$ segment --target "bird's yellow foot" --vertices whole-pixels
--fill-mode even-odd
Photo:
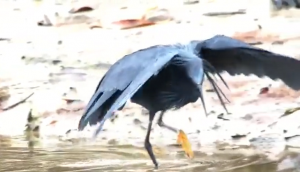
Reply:
[[[192,150],[191,145],[185,133],[181,130],[179,130],[178,134],[177,143],[180,144],[188,157],[188,158],[192,159],[194,156],[194,154]]]

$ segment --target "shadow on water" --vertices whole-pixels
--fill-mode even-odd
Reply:
[[[34,172],[94,172],[99,171],[103,172],[108,171],[140,171],[153,171],[153,166],[143,148],[138,148],[131,146],[111,146],[107,147],[93,146],[78,146],[64,145],[52,147],[34,148],[28,148],[28,143],[24,142],[15,144],[13,139],[7,139],[0,136],[0,171],[21,172],[27,171]],[[215,172],[219,171],[234,172],[269,172],[278,171],[283,172],[296,171],[300,171],[300,155],[289,153],[283,159],[278,162],[269,162],[258,156],[247,156],[240,154],[216,154],[209,155],[199,152],[195,152],[195,158],[189,161],[184,155],[180,148],[174,148],[168,154],[164,153],[159,153],[157,157],[160,164],[159,171],[168,172]]]

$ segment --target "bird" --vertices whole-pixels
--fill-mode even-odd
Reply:
[[[275,9],[280,10],[284,8],[300,8],[300,1],[298,0],[272,0],[273,6],[274,4]]]
[[[100,81],[94,93],[86,107],[78,125],[78,131],[83,130],[88,124],[93,125],[100,123],[94,134],[94,139],[102,129],[106,120],[112,117],[115,111],[122,110],[128,100],[140,105],[149,111],[149,121],[145,139],[144,146],[148,153],[156,169],[158,164],[152,150],[152,146],[149,139],[154,117],[157,112],[160,112],[157,124],[174,132],[179,132],[176,128],[168,125],[163,122],[163,116],[166,111],[179,109],[190,103],[194,103],[200,98],[203,105],[204,113],[207,115],[205,104],[203,96],[202,86],[205,76],[213,87],[227,113],[228,113],[225,103],[225,99],[229,101],[222,91],[215,82],[217,75],[222,81],[227,88],[229,86],[219,73],[227,72],[231,75],[243,74],[246,75],[254,74],[260,77],[266,76],[272,79],[280,79],[291,88],[295,90],[300,90],[300,80],[297,74],[300,73],[300,61],[290,57],[278,54],[262,49],[254,47],[242,41],[222,35],[217,35],[205,40],[192,40],[186,43],[167,45],[156,45],[136,51],[125,56],[112,65]]]

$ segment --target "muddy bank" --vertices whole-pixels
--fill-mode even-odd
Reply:
[[[170,111],[165,115],[164,120],[167,123],[186,132],[195,150],[205,150],[210,147],[216,150],[229,150],[250,147],[255,147],[257,151],[269,152],[270,156],[274,156],[285,150],[286,146],[294,147],[298,147],[299,143],[299,111],[288,115],[284,115],[287,109],[298,107],[299,92],[295,92],[284,86],[280,83],[265,79],[260,79],[253,77],[231,77],[224,75],[227,80],[230,88],[230,91],[224,89],[231,101],[227,106],[231,114],[226,114],[219,102],[216,95],[212,92],[210,87],[206,84],[205,91],[205,100],[209,115],[206,117],[200,103],[191,104],[177,111]],[[146,131],[148,120],[147,112],[139,106],[129,102],[124,110],[117,112],[116,116],[106,122],[104,129],[99,135],[95,143],[90,140],[95,127],[87,127],[83,132],[77,132],[76,128],[84,107],[92,93],[92,85],[88,88],[80,87],[76,84],[79,88],[75,94],[73,88],[66,87],[67,89],[60,91],[53,86],[47,90],[36,91],[32,97],[28,102],[1,113],[0,118],[0,135],[17,137],[25,134],[27,140],[34,140],[45,146],[61,144],[87,145],[131,145],[142,147]],[[159,147],[176,144],[177,134],[162,128],[154,124],[150,142]],[[262,89],[265,89],[270,85],[267,93],[260,94]],[[56,88],[63,87],[58,83]],[[80,95],[84,95],[87,98],[83,99]],[[83,86],[87,82],[82,82]]]

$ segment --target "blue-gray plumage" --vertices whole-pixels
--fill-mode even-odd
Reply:
[[[195,53],[199,54],[203,59],[207,61],[219,72],[225,71],[232,75],[242,74],[247,75],[253,74],[259,77],[266,76],[274,80],[279,79],[283,81],[287,85],[291,88],[295,90],[300,90],[300,79],[298,75],[300,72],[300,61],[296,59],[286,56],[275,53],[251,46],[241,41],[229,37],[218,35],[203,41],[191,41],[191,46],[195,48]]]
[[[300,4],[299,0],[272,0],[272,3],[276,6],[274,7],[278,10],[285,8],[285,7],[290,8],[300,8]]]
[[[172,108],[178,109],[189,103],[197,101],[202,94],[201,85],[203,81],[204,73],[203,61],[185,45],[176,44],[178,45],[165,45],[153,46],[127,55],[114,64],[107,72],[98,85],[96,90],[87,106],[86,110],[79,123],[79,130],[81,130],[89,123],[92,125],[100,121],[100,125],[95,133],[95,137],[100,132],[106,120],[112,116],[113,112],[124,107],[125,103],[129,100],[142,106],[149,110],[149,124],[145,141],[145,147],[153,162],[157,168],[157,163],[150,144],[149,140],[152,122],[156,112],[161,111],[159,125],[177,131],[177,129],[167,126],[162,122],[162,118],[165,111]]]
[[[158,122],[159,126],[164,127],[176,132],[179,130],[165,124],[162,119],[165,112],[170,109],[177,109],[182,107],[189,103],[197,101],[200,97],[206,114],[206,108],[203,100],[202,87],[203,80],[205,76],[212,85],[216,92],[224,108],[226,109],[223,98],[227,98],[226,97],[215,82],[210,74],[217,74],[226,86],[228,86],[218,72],[226,71],[233,75],[242,73],[245,74],[254,74],[260,76],[267,76],[273,79],[279,78],[292,88],[296,89],[300,89],[300,81],[297,76],[300,71],[300,63],[298,60],[253,47],[243,42],[224,36],[219,35],[203,41],[192,41],[188,44],[164,45],[153,46],[127,55],[111,66],[99,83],[94,94],[88,104],[78,126],[79,130],[83,130],[87,124],[93,125],[100,122],[94,136],[100,132],[106,120],[112,116],[114,111],[122,109],[127,101],[129,100],[142,106],[149,111],[149,123],[145,140],[145,147],[155,166],[158,166],[149,140],[152,122],[156,112],[161,111]]]

